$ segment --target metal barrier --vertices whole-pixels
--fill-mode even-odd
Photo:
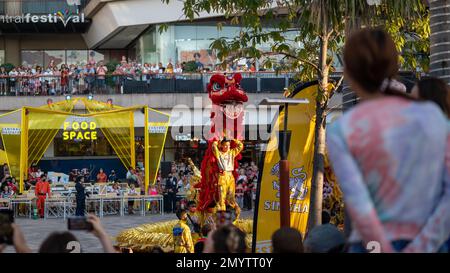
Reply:
[[[0,95],[19,96],[58,95],[105,94],[110,94],[169,93],[201,93],[206,92],[206,87],[212,75],[217,73],[186,73],[182,74],[168,73],[156,74],[114,74],[103,76],[88,74],[70,74],[64,78],[60,76],[41,74],[43,75],[17,76],[0,76]],[[241,84],[244,90],[250,93],[269,92],[281,92],[293,82],[294,73],[256,72],[240,72],[243,77]]]

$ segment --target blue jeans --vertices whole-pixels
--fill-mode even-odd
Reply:
[[[351,253],[368,253],[366,248],[364,247],[363,243],[354,243],[349,245],[348,252]],[[400,252],[412,241],[408,240],[396,240],[391,242],[392,247],[396,252]],[[448,242],[447,242],[436,252],[441,253],[448,253],[449,251]]]

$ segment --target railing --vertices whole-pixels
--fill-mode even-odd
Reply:
[[[65,80],[61,76],[47,75],[17,76],[0,76],[0,95],[15,96],[63,95],[72,94],[139,94],[162,93],[201,93],[206,92],[206,86],[211,77],[214,73],[195,73],[183,74],[165,73],[161,74],[141,74],[137,75],[129,74],[115,74],[104,76],[100,76],[92,74],[86,74],[82,75],[70,74]],[[293,77],[295,73],[285,73],[277,74],[273,72],[241,72],[243,78],[241,82],[241,86],[246,92],[253,93],[280,93],[287,87],[294,82]]]

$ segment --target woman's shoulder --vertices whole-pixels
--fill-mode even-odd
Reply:
[[[348,111],[327,127],[327,134],[334,135],[339,135],[344,133],[348,130],[352,131],[355,126],[363,126],[367,127],[374,126],[384,126],[386,119],[394,119],[401,120],[404,127],[417,126],[421,126],[429,128],[447,128],[449,124],[448,119],[436,104],[432,102],[417,101],[396,97],[389,97],[376,100],[364,102],[356,106],[352,109]]]

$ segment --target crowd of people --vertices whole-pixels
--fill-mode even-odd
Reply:
[[[110,194],[114,194],[118,196],[130,196],[145,195],[144,176],[144,169],[138,167],[134,168],[130,167],[126,175],[126,180],[120,180],[114,170],[110,171],[108,176],[101,167],[95,176],[95,179],[91,179],[91,173],[87,168],[81,169],[72,169],[68,176],[70,182],[76,182],[73,191],[77,204],[76,215],[81,217],[85,212],[85,204],[86,198],[91,194],[100,194],[93,189],[87,190],[85,183],[95,184],[99,183],[103,184],[108,183],[108,185],[103,193]],[[55,181],[48,176],[48,172],[44,172],[36,165],[32,165],[28,171],[28,179],[24,181],[24,190],[27,191],[33,189],[36,199],[36,203],[37,213],[40,218],[44,218],[44,208],[45,200],[53,194],[52,189],[52,185]],[[13,198],[18,195],[18,184],[16,179],[11,176],[8,165],[5,164],[0,167],[0,198],[9,199]],[[159,203],[156,201],[152,201],[149,210],[156,213],[159,209]],[[160,193],[153,184],[148,191],[147,195],[157,195]],[[128,201],[128,214],[134,214],[134,201]]]
[[[99,92],[106,92],[106,77],[108,70],[105,64],[101,61],[97,63],[94,61],[83,65],[69,64],[71,65],[62,64],[58,65],[52,60],[47,67],[25,65],[23,66],[14,67],[8,72],[4,66],[0,66],[0,95],[30,96],[31,95],[55,95],[78,94],[88,93],[94,89]]]
[[[187,204],[187,209],[181,209],[177,211],[176,215],[179,221],[173,228],[174,248],[174,253],[248,253],[251,251],[248,247],[246,237],[246,233],[233,224],[235,219],[231,208],[227,211],[217,212],[216,218],[210,221],[204,220],[206,224],[200,225],[203,217],[196,210],[196,203],[192,201]],[[327,222],[330,218],[324,215],[323,220],[323,224],[310,230],[304,240],[301,234],[297,229],[286,227],[281,228],[275,231],[272,236],[272,243],[273,253],[345,253],[348,249],[348,245],[344,233],[335,226]],[[163,252],[161,248],[156,247],[153,251],[161,253]]]
[[[109,70],[103,61],[96,62],[94,59],[85,64],[56,64],[52,59],[47,67],[27,65],[14,67],[8,72],[5,66],[0,66],[0,95],[13,95],[18,96],[88,94],[94,92],[100,94],[108,92],[107,79],[111,79],[110,84],[116,93],[120,93],[123,86],[126,80],[133,81],[139,81],[146,82],[149,86],[152,79],[157,78],[183,78],[182,74],[188,71],[191,73],[220,72],[221,73],[226,72],[230,73],[235,72],[256,72],[255,63],[239,64],[235,63],[227,65],[225,69],[220,65],[215,65],[213,70],[206,68],[199,60],[195,61],[195,67],[188,70],[186,62],[177,62],[174,64],[171,60],[166,64],[160,63],[140,63],[136,61],[128,61],[124,55],[121,62]]]
[[[322,225],[311,228],[303,239],[297,230],[290,228],[281,228],[272,235],[273,253],[284,253],[318,252],[322,253],[413,252],[449,252],[450,237],[450,142],[448,122],[450,105],[450,90],[446,83],[436,78],[426,78],[419,80],[410,93],[406,93],[406,87],[395,80],[398,72],[398,53],[391,37],[382,29],[363,29],[354,33],[347,39],[344,49],[344,66],[346,78],[360,99],[360,103],[332,124],[327,131],[327,146],[332,167],[343,193],[350,233],[349,237],[330,222],[330,216],[325,210],[322,214]],[[203,240],[204,247],[197,252],[242,253],[249,251],[245,247],[245,234],[229,221],[227,225],[212,228]],[[188,212],[182,211],[176,213],[181,222],[172,229],[177,245],[174,252],[191,253],[197,251],[195,245],[203,242],[193,239],[195,233],[187,223],[191,221]]]
[[[47,236],[41,244],[37,252],[40,253],[72,253],[75,251],[83,252],[83,248],[79,241],[74,234],[68,231],[62,231],[60,232],[53,232]],[[91,224],[93,228],[89,232],[99,239],[99,241],[102,246],[104,253],[118,253],[119,249],[114,247],[111,238],[106,231],[101,223],[100,219],[96,216],[91,214],[87,216],[87,222]],[[33,253],[33,250],[29,246],[19,225],[15,223],[11,223],[12,233],[12,244],[17,254],[18,253]],[[7,245],[5,244],[0,244],[0,253],[3,252]],[[78,242],[81,248],[79,249],[74,249],[73,245]]]
[[[186,195],[191,189],[190,181],[194,175],[194,171],[190,165],[182,161],[178,162],[172,162],[171,172],[163,179],[159,173],[156,184],[150,187],[150,191],[154,191],[165,196],[166,212],[170,212],[175,213],[181,207],[186,207],[187,205]],[[239,167],[237,171],[239,175],[236,180],[236,199],[240,207],[244,210],[252,210],[256,197],[256,193],[258,177],[258,168],[254,162],[240,162]]]
[[[16,195],[18,191],[18,186],[17,182],[15,178],[11,176],[9,168],[7,164],[6,163],[0,166],[0,198],[10,198]]]
[[[304,239],[297,230],[290,228],[281,228],[272,235],[273,252],[280,253],[322,252],[329,253],[353,252],[362,253],[373,251],[389,253],[396,252],[448,252],[450,235],[450,142],[448,122],[450,105],[449,87],[444,81],[434,78],[426,78],[418,81],[411,93],[407,93],[405,87],[395,80],[399,69],[397,50],[391,37],[384,30],[367,28],[351,34],[344,47],[344,68],[347,81],[361,100],[356,106],[330,125],[327,130],[327,147],[331,165],[344,196],[344,204],[351,230],[349,237],[331,223],[326,211],[322,216],[322,224],[308,230]],[[187,203],[186,206],[173,207],[180,222],[173,227],[175,253],[244,253],[249,251],[245,241],[246,234],[235,226],[232,210],[217,213],[216,220],[200,219],[196,212],[195,203]],[[172,195],[178,191],[179,180],[184,187],[192,171],[189,166],[181,164],[172,166],[171,174],[161,186]],[[251,163],[240,168],[237,184],[253,182],[258,172],[256,166]]]

